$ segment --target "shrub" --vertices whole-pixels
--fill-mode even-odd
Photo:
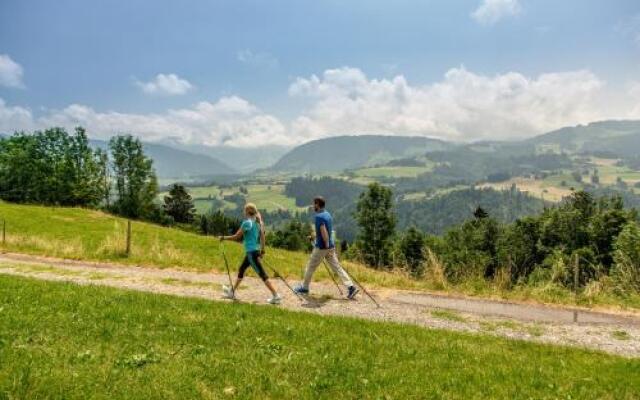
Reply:
[[[614,267],[612,273],[613,280],[618,288],[622,290],[630,290],[640,291],[640,228],[637,222],[628,222],[618,236],[614,244]]]
[[[424,265],[423,265],[425,258],[424,246],[425,240],[423,233],[414,227],[410,227],[404,234],[399,241],[398,246],[400,253],[409,272],[414,277],[419,277],[423,275],[424,271]]]

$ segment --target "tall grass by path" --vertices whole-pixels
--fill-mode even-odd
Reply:
[[[101,398],[120,399],[143,398],[199,398],[280,399],[284,398],[351,399],[387,398],[514,399],[545,398],[601,399],[634,399],[640,392],[640,360],[623,358],[584,350],[514,341],[488,336],[422,329],[412,326],[290,312],[267,306],[221,303],[132,292],[109,288],[46,282],[0,275],[0,398]]]
[[[0,201],[0,219],[5,219],[7,224],[6,244],[0,246],[1,250],[80,260],[111,262],[160,268],[173,268],[205,272],[210,271],[224,272],[220,242],[215,237],[198,235],[180,230],[137,221],[132,224],[132,249],[129,257],[125,256],[127,220],[103,212],[85,209],[19,205]],[[483,297],[518,300],[534,300],[548,303],[615,306],[630,309],[640,309],[640,294],[631,294],[621,297],[603,291],[576,295],[569,290],[556,284],[546,284],[539,286],[517,286],[506,289],[498,282],[487,281],[481,278],[469,280],[457,285],[447,283],[437,257],[429,257],[425,279],[412,279],[405,273],[374,270],[353,262],[343,263],[363,284],[374,287],[441,291]],[[304,253],[268,248],[264,263],[275,268],[290,280],[300,279],[302,270],[306,264],[308,255]],[[224,243],[231,268],[236,268],[243,256],[242,245],[232,242]],[[313,279],[328,280],[329,276],[324,268],[319,268]]]

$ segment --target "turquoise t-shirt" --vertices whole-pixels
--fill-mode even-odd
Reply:
[[[254,218],[249,218],[242,221],[241,228],[243,232],[243,241],[244,247],[246,252],[259,251],[260,249],[260,227]]]

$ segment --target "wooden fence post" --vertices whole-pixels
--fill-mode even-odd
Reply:
[[[576,304],[577,305],[578,290],[579,284],[579,255],[577,254],[575,255],[574,270],[574,278],[574,293]],[[578,310],[574,308],[573,318],[573,322],[576,323],[578,322]]]
[[[131,220],[127,220],[127,226],[126,245],[126,252],[127,258],[130,254],[131,246]]]

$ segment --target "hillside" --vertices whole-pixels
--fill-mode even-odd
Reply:
[[[271,169],[278,171],[287,171],[303,173],[313,173],[339,171],[384,163],[394,159],[420,155],[430,152],[444,150],[454,146],[440,140],[422,137],[363,135],[361,136],[339,136],[312,141],[299,146],[285,154]]]
[[[610,152],[619,156],[635,156],[640,150],[640,121],[601,121],[588,124],[562,128],[524,141],[526,143],[534,144],[539,151],[549,150],[573,152]]]
[[[248,173],[258,169],[263,169],[271,166],[275,163],[292,148],[289,146],[267,145],[249,148],[249,147],[214,146],[198,145],[191,145],[167,144],[171,147],[187,151],[192,153],[203,154],[221,161],[241,173]]]
[[[218,159],[202,154],[198,154],[191,152],[160,144],[148,143],[143,143],[145,153],[154,161],[154,167],[159,178],[175,178],[182,179],[186,178],[207,177],[222,175],[228,175],[238,173],[236,171]],[[107,149],[108,145],[107,141],[95,140],[91,140],[91,146]]]

